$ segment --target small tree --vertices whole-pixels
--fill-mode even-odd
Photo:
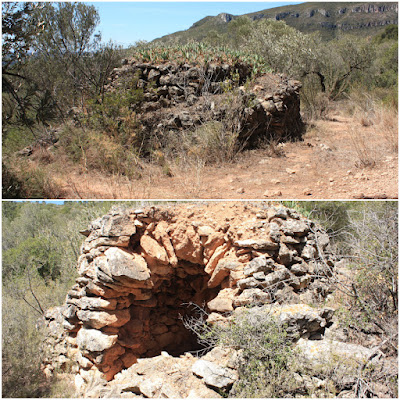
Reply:
[[[351,230],[348,234],[348,241],[351,251],[351,265],[355,272],[355,277],[352,287],[354,298],[353,307],[361,313],[353,315],[359,326],[366,331],[371,330],[377,331],[386,339],[394,340],[397,334],[398,292],[398,219],[397,202],[385,202],[373,207],[371,206],[365,209],[360,213],[349,213]]]

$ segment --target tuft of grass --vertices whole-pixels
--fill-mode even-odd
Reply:
[[[389,106],[369,93],[358,93],[353,91],[349,96],[344,108],[359,122],[360,126],[352,126],[349,131],[353,146],[357,156],[356,166],[360,168],[371,168],[375,166],[379,160],[383,159],[385,154],[398,154],[398,112],[395,107]]]
[[[101,131],[89,130],[68,126],[62,133],[60,141],[60,147],[62,147],[68,157],[73,163],[81,165],[86,170],[98,171],[108,174],[117,174],[131,178],[139,178],[141,169],[139,158],[136,153],[135,148],[127,148],[124,143],[117,138],[110,136],[106,133]]]
[[[355,127],[351,127],[349,130],[351,139],[357,158],[354,165],[358,168],[372,168],[376,166],[377,162],[376,156],[376,152],[370,145],[368,141],[368,137],[366,134]]]

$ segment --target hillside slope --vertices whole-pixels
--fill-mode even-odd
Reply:
[[[253,20],[258,20],[263,18],[270,19],[283,20],[289,25],[305,33],[320,32],[324,40],[329,40],[344,32],[359,35],[374,35],[385,26],[391,24],[398,24],[398,2],[308,2],[302,4],[283,6],[259,11],[253,13],[245,14]],[[155,41],[167,43],[173,41],[184,43],[191,39],[198,40],[204,39],[211,30],[220,33],[227,32],[229,22],[241,16],[224,13],[215,16],[208,16],[193,24],[189,29],[161,37]]]

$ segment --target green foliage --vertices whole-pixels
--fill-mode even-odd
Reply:
[[[396,25],[389,25],[385,27],[384,31],[378,34],[373,38],[373,42],[377,44],[381,44],[387,41],[398,41],[398,26]]]
[[[2,6],[7,18],[3,22],[3,40],[4,44],[3,49],[3,119],[8,124],[20,123],[32,127],[38,123],[46,123],[64,117],[71,107],[81,104],[87,96],[91,97],[102,93],[112,70],[118,64],[120,48],[111,43],[101,44],[99,34],[95,34],[96,27],[99,22],[99,16],[95,8],[79,2],[71,3],[20,3],[24,6],[18,6],[14,3]]]
[[[17,299],[12,288],[7,288],[3,283],[2,300],[2,394],[5,397],[16,397],[20,398],[35,397],[45,397],[46,384],[40,366],[42,358],[41,345],[43,331],[37,329],[38,315],[32,312],[30,307],[21,299]]]
[[[136,116],[133,109],[138,108],[143,100],[143,89],[137,87],[138,80],[138,76],[135,76],[122,84],[117,90],[104,93],[100,96],[94,97],[87,102],[87,116],[84,122],[91,128],[100,128],[104,130],[115,137],[119,136],[120,142],[130,146],[134,140],[135,136],[138,136],[139,126],[136,120]]]
[[[35,87],[30,81],[23,67],[30,56],[30,52],[35,40],[41,32],[42,24],[34,15],[38,7],[38,3],[4,2],[2,5],[2,89],[3,99],[2,103],[6,108],[6,113],[2,112],[4,118],[3,123],[8,122],[12,115],[27,125],[32,125],[32,119],[28,116],[31,100],[31,96],[35,91]]]
[[[49,238],[29,237],[19,244],[19,246],[8,250],[3,253],[3,274],[7,273],[17,276],[21,275],[24,271],[20,268],[26,268],[33,264],[34,264],[40,277],[47,280],[49,279],[54,280],[61,275],[58,250],[53,240]],[[3,279],[5,278],[4,274]]]
[[[185,326],[196,334],[200,343],[208,348],[218,346],[230,347],[240,352],[236,367],[239,373],[239,378],[229,393],[229,397],[237,397],[242,398],[253,397],[258,398],[291,397],[296,386],[293,374],[295,370],[294,364],[295,352],[292,346],[293,336],[288,335],[283,324],[265,309],[250,308],[237,315],[227,324],[210,326],[202,320],[203,310],[197,310],[200,315],[190,318],[184,319]]]
[[[94,6],[89,6],[83,3],[78,3],[61,2],[59,3],[44,3],[36,11],[36,18],[44,23],[43,33],[37,38],[36,47],[44,53],[62,55],[69,57],[80,56],[86,51],[90,50],[93,45],[91,39],[100,20],[98,13]]]
[[[2,5],[2,60],[3,74],[11,65],[22,63],[28,56],[30,47],[41,29],[42,25],[35,17],[35,11],[38,7],[38,3],[26,2],[4,2]]]
[[[242,358],[239,362],[239,381],[234,384],[233,391],[234,397],[244,398],[249,397],[264,398],[287,397],[294,387],[293,370],[290,363],[294,356],[294,352],[291,346],[291,340],[288,336],[283,325],[272,316],[264,313],[254,313],[249,310],[235,320],[233,324],[222,334],[221,340],[222,344],[243,350]]]
[[[376,66],[378,70],[374,80],[375,86],[386,88],[397,87],[398,79],[398,41],[384,45],[380,49],[380,55],[376,62]]]

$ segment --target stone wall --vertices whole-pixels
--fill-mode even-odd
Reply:
[[[264,203],[231,203],[227,202],[150,208],[124,211],[118,208],[93,222],[81,233],[86,236],[78,262],[79,277],[67,295],[63,308],[48,311],[47,320],[58,345],[46,368],[48,375],[56,367],[64,368],[68,361],[83,380],[95,373],[107,380],[112,380],[115,374],[135,364],[137,360],[156,356],[164,352],[176,356],[199,349],[196,339],[183,325],[182,317],[191,317],[194,304],[204,307],[210,324],[228,322],[232,316],[249,306],[296,304],[301,308],[295,310],[296,318],[292,319],[293,309],[279,309],[280,316],[305,339],[320,338],[332,317],[331,311],[306,311],[307,316],[297,317],[304,307],[300,304],[323,299],[329,292],[328,277],[334,273],[336,259],[330,248],[328,235],[312,222],[291,209]],[[62,335],[56,327],[62,327]]]
[[[230,64],[208,64],[204,66],[189,64],[166,63],[155,65],[148,63],[138,63],[133,60],[124,60],[122,67],[114,70],[107,90],[119,90],[132,84],[143,90],[144,96],[142,103],[134,107],[145,130],[160,137],[173,134],[183,129],[194,129],[210,120],[219,121],[225,118],[231,119],[229,112],[234,108],[238,121],[234,127],[239,133],[238,143],[243,147],[256,147],[260,140],[274,138],[278,140],[295,140],[301,137],[303,126],[300,114],[300,105],[299,92],[301,83],[281,75],[266,74],[247,84],[252,72],[250,66],[242,63]]]

